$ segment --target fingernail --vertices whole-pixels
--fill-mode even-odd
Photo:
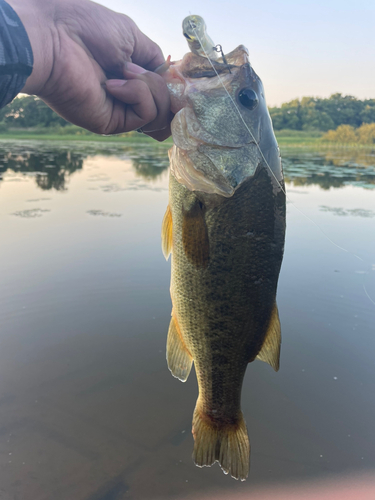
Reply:
[[[120,87],[127,83],[127,80],[112,79],[106,81],[106,86],[109,88],[115,88]]]
[[[125,70],[128,70],[134,73],[141,74],[147,72],[147,70],[131,62],[127,62],[125,68]]]

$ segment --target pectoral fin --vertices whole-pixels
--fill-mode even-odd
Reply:
[[[172,220],[172,215],[171,210],[169,204],[164,216],[162,224],[162,234],[161,232],[162,240],[162,250],[164,255],[167,261],[172,249],[172,231],[173,227]]]
[[[189,261],[197,267],[207,267],[209,258],[209,244],[208,233],[203,213],[204,209],[201,203],[197,199],[196,201],[189,210],[184,211],[183,216],[182,241],[185,254]]]
[[[168,367],[173,376],[184,382],[186,381],[191,370],[193,360],[183,340],[176,319],[172,316],[169,327],[167,342],[167,359]]]
[[[275,371],[279,371],[280,344],[281,346],[281,331],[278,311],[277,306],[275,302],[266,336],[263,344],[261,350],[257,356],[257,359],[261,360],[268,363]]]

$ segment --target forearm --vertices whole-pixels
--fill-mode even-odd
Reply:
[[[3,107],[11,101],[23,87],[33,68],[33,55],[27,34],[19,18],[10,5],[3,0],[0,0],[0,41],[1,45],[0,58],[0,107]]]
[[[28,78],[22,90],[25,93],[38,95],[49,76],[52,70],[53,64],[53,54],[54,46],[53,39],[55,32],[53,21],[54,0],[6,0],[8,4],[12,7],[19,17],[27,33],[31,46],[34,60],[32,73]]]

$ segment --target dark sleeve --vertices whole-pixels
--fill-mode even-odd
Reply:
[[[3,0],[0,0],[0,108],[11,102],[24,86],[28,77],[31,73],[33,68],[33,55],[29,39],[25,29],[20,19],[12,7]]]

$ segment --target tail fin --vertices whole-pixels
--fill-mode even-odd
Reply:
[[[239,421],[235,424],[229,424],[222,426],[211,422],[207,419],[202,418],[200,411],[196,407],[194,412],[193,421],[194,448],[193,455],[193,460],[198,467],[209,466],[218,461],[222,469],[225,474],[230,473],[233,478],[243,481],[247,478],[249,472],[250,460],[250,445],[245,421],[241,413]]]

